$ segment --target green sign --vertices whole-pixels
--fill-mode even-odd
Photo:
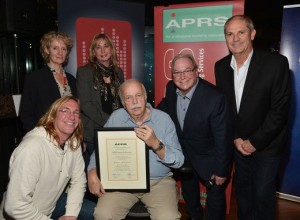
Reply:
[[[163,11],[163,42],[197,42],[220,41],[225,41],[224,34],[224,25],[227,19],[232,16],[232,5],[223,5],[221,6],[214,6],[196,7],[190,8],[172,9],[168,9]]]

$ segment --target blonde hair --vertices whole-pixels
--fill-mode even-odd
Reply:
[[[112,50],[112,54],[110,58],[110,63],[114,65],[114,67],[117,67],[118,65],[118,63],[116,51],[115,47],[111,39],[107,34],[103,33],[100,33],[95,35],[91,43],[89,50],[89,62],[93,67],[97,61],[97,59],[94,53],[94,49],[95,49],[97,45],[97,41],[100,39],[107,41]]]
[[[80,107],[80,103],[78,99],[72,96],[65,96],[63,97],[58,99],[52,104],[48,110],[40,119],[37,124],[37,126],[42,126],[46,129],[47,134],[59,143],[60,143],[60,140],[56,130],[54,126],[54,121],[57,116],[59,109],[62,105],[70,100],[71,100],[75,101]],[[75,151],[80,145],[83,140],[83,127],[82,122],[80,119],[77,127],[74,131],[72,135],[68,138],[70,148]]]
[[[65,33],[61,32],[51,31],[43,35],[43,36],[40,41],[40,51],[45,64],[50,62],[50,54],[45,52],[45,50],[50,48],[51,43],[54,39],[61,40],[63,41],[67,48],[67,52],[66,59],[64,63],[64,65],[67,64],[69,57],[69,55],[73,46],[73,42],[72,38]]]

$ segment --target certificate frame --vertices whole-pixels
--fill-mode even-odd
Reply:
[[[95,131],[95,149],[97,172],[99,178],[100,178],[102,185],[106,192],[120,191],[123,192],[150,192],[149,155],[149,151],[144,141],[138,138],[134,132],[134,128],[122,127],[106,127],[104,128],[100,128]]]

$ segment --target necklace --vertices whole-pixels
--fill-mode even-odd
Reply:
[[[53,76],[55,80],[58,87],[58,89],[60,93],[61,97],[69,95],[72,95],[71,89],[69,85],[68,84],[67,76],[64,69],[62,68],[60,68],[60,72],[58,71],[57,71],[48,64],[48,66],[53,74]]]

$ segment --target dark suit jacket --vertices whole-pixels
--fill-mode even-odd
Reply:
[[[31,73],[27,74],[22,95],[20,107],[20,117],[23,124],[23,128],[27,131],[33,129],[36,125],[41,116],[44,115],[47,110],[54,101],[61,97],[57,84],[49,67],[46,65],[40,69]],[[72,95],[77,96],[76,85],[75,77],[68,73],[66,73],[68,83],[71,89]]]
[[[177,130],[177,134],[186,159],[190,162],[197,172],[203,179],[208,180],[212,174],[223,177],[228,175],[230,168],[233,147],[232,146],[232,122],[230,114],[230,108],[226,96],[217,91],[215,86],[206,81],[199,78],[199,81],[191,100],[185,117],[183,131],[180,127],[177,116],[176,108],[177,102],[176,85],[171,81],[167,84],[165,97],[157,108],[161,109],[169,114],[174,122]]]
[[[264,51],[254,50],[252,58],[249,67],[247,76],[241,101],[239,113],[237,113],[234,88],[234,72],[230,65],[231,59],[231,55],[226,56],[215,64],[216,83],[218,88],[228,96],[232,104],[235,121],[235,138],[249,139],[257,151],[255,155],[275,156],[280,154],[285,147],[287,138],[288,118],[291,88],[290,83],[290,72],[287,58],[281,55],[269,53]]]

